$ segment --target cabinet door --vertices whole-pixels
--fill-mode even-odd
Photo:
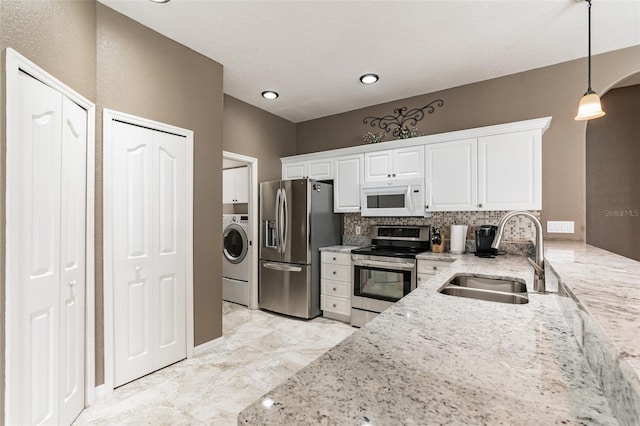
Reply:
[[[223,172],[223,194],[222,196],[223,204],[233,203],[235,198],[236,192],[235,185],[236,187],[235,178],[235,169],[224,169]]]
[[[301,179],[307,176],[307,166],[306,162],[299,162],[297,163],[288,163],[282,165],[282,179],[285,180]]]
[[[428,211],[468,211],[477,209],[477,138],[426,145],[425,149],[426,163],[425,167],[426,181],[426,203]]]
[[[356,212],[360,212],[361,185],[363,172],[362,168],[363,156],[362,154],[347,156],[335,158],[334,202],[334,212],[339,213]]]
[[[541,132],[537,130],[482,137],[478,138],[478,201],[480,210],[512,210],[516,209],[537,210],[542,209],[541,196]]]
[[[307,162],[307,177],[311,179],[322,180],[329,180],[334,178],[333,169],[333,159],[323,159],[319,160],[315,160]]]
[[[415,146],[411,147],[398,149],[393,150],[392,154],[393,158],[392,177],[397,178],[420,178],[424,177],[424,146]]]
[[[373,152],[364,154],[365,168],[365,182],[387,180],[391,177],[393,164],[392,161],[392,150],[386,150],[384,151]]]
[[[248,203],[249,195],[249,182],[248,167],[241,167],[235,169],[235,203]]]

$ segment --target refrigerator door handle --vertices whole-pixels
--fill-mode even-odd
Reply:
[[[281,253],[280,240],[280,211],[281,193],[281,189],[276,190],[275,209],[274,215],[275,217],[275,246],[278,253]]]
[[[280,224],[282,229],[281,232],[282,239],[281,240],[281,253],[285,254],[286,248],[288,234],[287,236],[288,223],[287,202],[286,190],[283,189],[281,195],[281,205],[282,203],[281,210],[282,218]]]
[[[265,268],[279,271],[288,272],[300,272],[302,271],[302,267],[297,266],[293,266],[285,264],[273,263],[265,263],[263,264]]]

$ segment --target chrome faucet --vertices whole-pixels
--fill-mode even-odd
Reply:
[[[543,228],[541,223],[535,215],[527,211],[511,211],[503,216],[500,220],[496,234],[492,243],[491,247],[495,249],[499,248],[506,223],[512,218],[516,216],[523,216],[528,218],[534,223],[536,230],[535,255],[535,262],[528,257],[527,260],[534,268],[535,272],[534,291],[539,292],[546,292],[545,282],[544,259],[543,234]]]

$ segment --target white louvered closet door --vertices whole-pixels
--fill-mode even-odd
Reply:
[[[8,360],[8,375],[9,403],[13,409],[11,418],[18,424],[70,424],[84,407],[85,301],[85,226],[87,112],[55,90],[20,71],[17,101],[18,124],[13,157],[18,163],[14,169],[19,171],[10,176],[11,198],[7,200],[10,224],[17,245],[16,262],[9,262],[18,279],[17,340],[14,351]]]
[[[186,253],[185,247],[186,157],[186,143],[183,137],[121,122],[114,121],[111,143],[112,160],[113,242],[114,342],[114,385],[119,386],[186,357],[186,320],[185,297]]]

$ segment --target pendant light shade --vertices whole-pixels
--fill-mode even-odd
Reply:
[[[606,114],[602,110],[600,99],[597,93],[590,91],[585,94],[580,101],[578,113],[574,120],[588,120],[598,118],[603,116]]]
[[[591,87],[591,0],[585,0],[588,4],[588,87],[586,92],[580,101],[579,106],[578,113],[574,120],[588,120],[598,118],[604,116],[605,114],[602,109],[600,99],[596,92]]]

